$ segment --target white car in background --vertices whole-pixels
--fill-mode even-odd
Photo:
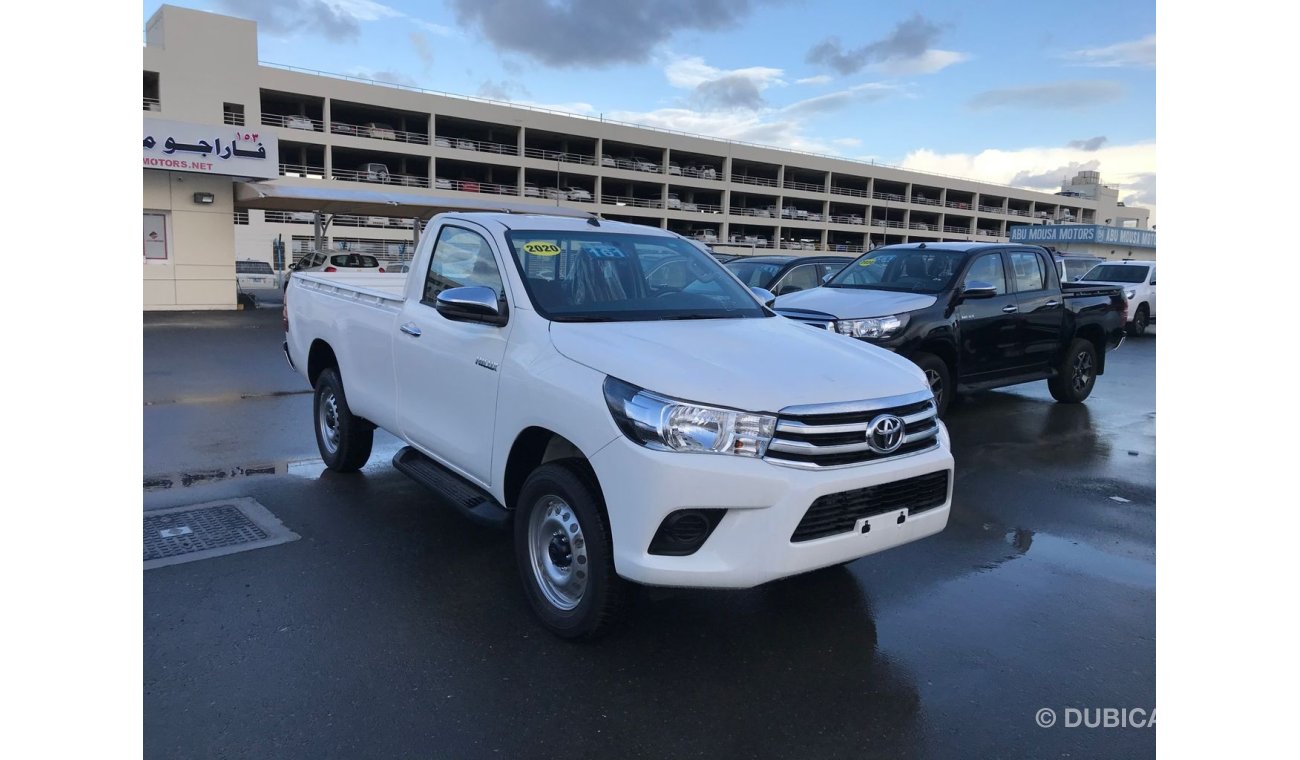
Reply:
[[[388,140],[397,140],[395,130],[387,124],[375,122],[371,122],[364,125],[365,133],[372,138]]]
[[[280,290],[276,274],[269,263],[264,261],[248,259],[236,261],[237,292],[240,302],[255,307],[260,300],[280,300]]]
[[[434,180],[434,189],[454,189],[453,181],[449,179],[441,177],[436,177]]]
[[[583,188],[569,187],[567,186],[561,189],[566,194],[567,200],[573,201],[588,202],[594,200],[591,192]]]
[[[384,273],[385,271],[374,256],[343,251],[331,251],[310,253],[289,267],[293,272],[331,273],[335,272],[350,273]]]
[[[1129,320],[1126,326],[1129,336],[1143,336],[1148,325],[1154,323],[1156,314],[1156,261],[1121,260],[1101,263],[1079,278],[1079,282],[1122,286],[1128,302],[1128,312]]]
[[[541,193],[536,183],[526,182],[523,188],[523,195],[526,197],[540,197]]]
[[[311,131],[315,131],[315,126],[313,122],[310,118],[303,116],[286,116],[283,123],[285,127],[295,129]]]

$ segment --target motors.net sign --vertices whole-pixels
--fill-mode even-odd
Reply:
[[[243,127],[202,125],[156,119],[144,117],[143,166],[147,168],[266,179],[278,176],[278,143],[276,135]]]

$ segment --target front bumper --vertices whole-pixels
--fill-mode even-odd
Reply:
[[[644,584],[689,587],[746,588],[781,578],[849,561],[938,533],[946,526],[951,504],[953,463],[946,429],[941,427],[939,447],[914,455],[842,469],[803,470],[749,458],[653,451],[620,437],[590,458],[602,488],[610,519],[616,569],[621,577]],[[950,471],[948,493],[943,504],[898,521],[899,509],[869,519],[870,532],[856,531],[795,543],[790,538],[814,500],[822,496],[895,481],[944,470]],[[687,556],[649,555],[647,547],[663,519],[674,510],[691,508],[724,508],[729,510],[699,551]]]

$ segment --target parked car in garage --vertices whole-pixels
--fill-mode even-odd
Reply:
[[[362,166],[360,171],[365,181],[380,183],[388,183],[392,180],[387,166],[382,163],[367,163]]]
[[[284,117],[284,126],[288,128],[311,131],[315,131],[315,125],[312,119],[302,116],[293,115]]]
[[[743,257],[726,262],[726,267],[747,285],[765,289],[778,296],[818,287],[823,283],[828,275],[833,275],[855,259],[849,256],[818,256],[762,255]]]
[[[524,197],[541,197],[541,193],[537,185],[531,182],[525,182],[523,189],[523,193]]]
[[[1040,247],[971,243],[919,243],[878,247],[845,267],[822,287],[781,296],[775,301],[776,312],[809,325],[873,343],[914,361],[926,374],[943,415],[955,394],[1047,379],[1052,396],[1059,402],[1078,403],[1090,396],[1097,377],[1105,372],[1105,352],[1121,345],[1128,303],[1119,287],[1060,282],[1048,251]]]
[[[1149,325],[1155,323],[1156,311],[1156,263],[1152,261],[1123,260],[1116,262],[1106,262],[1097,265],[1078,279],[1082,283],[1116,285],[1122,287],[1128,302],[1129,319],[1126,327],[1130,336],[1142,336]]]
[[[561,188],[568,201],[592,202],[593,198],[591,192],[583,188],[567,186]]]
[[[363,134],[372,138],[388,140],[396,140],[396,132],[390,125],[383,123],[375,122],[371,122],[363,125]]]

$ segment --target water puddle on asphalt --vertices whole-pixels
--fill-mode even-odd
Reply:
[[[319,457],[296,460],[284,460],[215,468],[197,468],[175,473],[148,475],[143,478],[143,489],[145,493],[173,490],[234,481],[249,477],[285,475],[311,480],[319,479],[328,469]],[[400,447],[389,449],[376,449],[372,454],[370,461],[361,472],[372,472],[391,468],[391,459]]]

